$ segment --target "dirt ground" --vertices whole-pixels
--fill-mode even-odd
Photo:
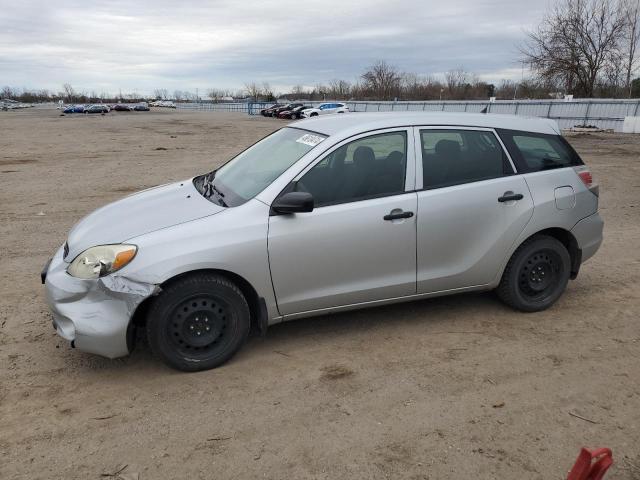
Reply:
[[[186,375],[169,369],[152,357],[144,342],[128,358],[111,361],[76,351],[54,333],[38,275],[45,261],[64,241],[69,228],[89,211],[138,189],[183,179],[208,170],[283,123],[239,114],[172,111],[113,113],[103,116],[61,116],[54,110],[0,112],[0,479],[6,479],[241,479],[257,478],[280,479],[400,478],[421,479],[563,479],[582,446],[611,446],[617,463],[607,478],[640,480],[640,136],[608,134],[570,137],[601,185],[601,213],[605,220],[605,243],[553,309],[537,314],[519,314],[503,306],[492,294],[462,295],[302,320],[272,327],[265,338],[253,338],[229,364],[212,371]]]

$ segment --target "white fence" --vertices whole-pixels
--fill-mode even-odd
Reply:
[[[485,108],[487,113],[511,114],[555,119],[564,130],[578,125],[592,125],[621,132],[625,117],[640,115],[640,100],[589,99],[567,102],[560,100],[532,100],[498,101],[491,103],[487,101],[424,101],[390,102],[354,101],[345,102],[352,112],[417,111],[482,112]],[[182,109],[213,111],[239,112],[253,115],[258,114],[260,109],[272,104],[269,103],[177,103],[177,108]],[[311,105],[317,105],[323,102],[305,102]]]

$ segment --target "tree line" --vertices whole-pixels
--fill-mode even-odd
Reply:
[[[493,97],[500,99],[537,99],[560,98],[568,94],[583,98],[602,97],[613,98],[640,97],[640,79],[634,78],[638,68],[638,43],[640,39],[640,0],[558,0],[535,29],[526,32],[526,39],[519,47],[519,63],[530,73],[519,81],[503,80],[497,85],[481,80],[479,76],[460,67],[450,70],[443,75],[424,76],[402,71],[385,60],[379,60],[367,68],[352,82],[342,79],[336,79],[310,87],[297,85],[284,92],[275,92],[268,82],[248,82],[239,90],[211,88],[201,93],[181,90],[154,89],[152,98],[179,101],[227,101],[230,97],[263,101],[272,101],[279,97],[314,101],[330,99],[341,100],[387,101],[394,100],[469,100]],[[0,96],[31,103],[44,101],[93,102],[141,101],[149,98],[134,92],[117,94],[77,92],[70,84],[65,84],[60,92],[53,93],[47,90],[21,90],[4,87]]]

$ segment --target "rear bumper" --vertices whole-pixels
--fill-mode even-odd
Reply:
[[[596,253],[603,241],[603,231],[604,223],[598,212],[581,220],[575,225],[571,231],[577,242],[582,254],[581,258],[582,264]]]
[[[63,261],[63,250],[61,247],[51,260],[45,275],[45,286],[47,302],[52,312],[56,332],[80,350],[110,358],[117,358],[128,354],[127,332],[130,320],[137,307],[143,300],[157,291],[157,286],[142,284],[120,277],[109,276],[94,280],[85,280],[72,277],[66,271],[68,264]]]

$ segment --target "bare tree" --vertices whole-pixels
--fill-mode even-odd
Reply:
[[[262,92],[261,92],[264,97],[265,100],[270,101],[274,99],[275,97],[274,93],[269,83],[267,82],[263,82],[262,88]]]
[[[332,98],[339,99],[346,99],[350,94],[351,87],[350,83],[344,80],[334,79],[329,82],[329,94]]]
[[[0,98],[7,99],[13,99],[16,95],[17,92],[10,87],[9,86],[5,86],[0,93]]]
[[[306,94],[306,93],[303,86],[301,85],[296,85],[292,87],[291,91],[291,95],[294,99],[298,99],[303,98]]]
[[[614,0],[563,0],[545,18],[537,30],[528,33],[528,41],[521,49],[524,59],[537,74],[548,83],[564,84],[565,89],[579,95],[593,97],[597,81],[607,65],[615,65],[616,57],[624,31],[626,20],[620,5]]]
[[[625,92],[631,98],[631,78],[637,67],[637,59],[636,54],[638,42],[640,41],[640,0],[626,0],[624,6],[624,14],[626,22],[626,26],[624,36],[624,41],[626,48],[626,57],[624,61],[626,71]]]
[[[316,84],[311,93],[312,100],[313,99],[326,100],[327,96],[328,88],[324,85],[319,83],[317,84]]]
[[[246,83],[244,87],[245,91],[249,97],[250,97],[257,101],[258,100],[261,93],[261,90],[259,86],[254,82],[250,82],[252,83]]]
[[[384,61],[380,60],[366,70],[361,77],[367,87],[381,100],[388,100],[393,98],[398,93],[399,89],[401,76],[397,69]]]
[[[166,88],[159,88],[154,90],[154,97],[157,99],[165,100],[168,98],[169,94]]]
[[[65,97],[68,102],[73,102],[76,96],[76,92],[75,91],[71,85],[67,83],[66,82],[63,86],[64,93]]]
[[[468,80],[468,75],[465,71],[463,67],[459,67],[451,70],[445,73],[445,80],[448,90],[450,94],[455,94]]]

